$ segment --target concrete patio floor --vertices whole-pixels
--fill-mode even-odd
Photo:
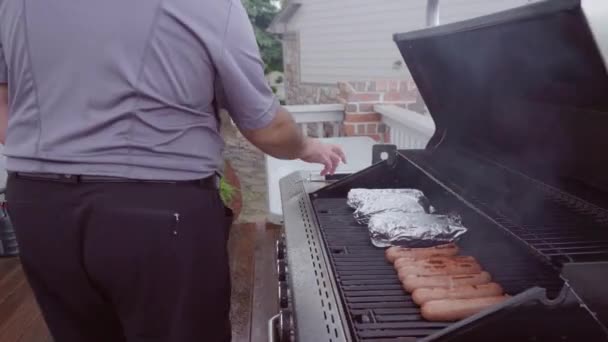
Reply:
[[[262,222],[266,221],[268,209],[267,194],[267,187],[265,158],[263,154],[243,137],[243,135],[232,125],[227,117],[223,114],[222,119],[222,135],[226,143],[224,153],[224,157],[233,167],[240,181],[243,200],[243,206],[241,214],[237,221],[238,223],[249,222]]]

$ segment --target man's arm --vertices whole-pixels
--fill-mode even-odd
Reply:
[[[8,124],[8,88],[7,84],[0,84],[0,143],[5,144],[6,136],[6,132]]]
[[[218,33],[222,38],[218,47],[209,50],[217,72],[216,87],[216,98],[220,107],[227,109],[233,120],[247,139],[264,152],[274,157],[282,159],[300,159],[307,162],[323,164],[325,167],[321,174],[334,173],[341,160],[345,162],[342,150],[338,146],[323,144],[319,140],[304,137],[289,113],[279,105],[264,75],[264,64],[261,58],[252,26],[240,0],[231,0],[226,25]]]
[[[277,112],[269,125],[263,128],[254,130],[248,129],[242,129],[241,131],[246,138],[253,144],[265,153],[279,159],[298,159],[304,148],[305,140],[301,132],[297,127],[291,115],[282,107],[278,107]]]
[[[301,159],[307,162],[323,164],[325,168],[322,172],[323,175],[328,174],[333,174],[341,161],[345,163],[346,159],[342,150],[337,146],[320,143],[318,140],[304,137],[287,110],[279,106],[273,120],[264,128],[252,130],[242,130],[243,135],[253,144],[267,154],[280,159]]]

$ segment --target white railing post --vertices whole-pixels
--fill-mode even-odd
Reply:
[[[434,133],[435,127],[433,120],[430,116],[424,115],[399,107],[392,105],[375,105],[374,110],[382,115],[382,122],[389,127],[391,143],[396,145],[398,149],[423,149],[427,144]]]
[[[324,137],[324,124],[322,123],[318,123],[316,128],[317,132],[317,137],[321,138]]]
[[[316,126],[315,132],[319,138],[325,138],[325,131],[324,127],[325,123],[333,125],[333,137],[339,136],[340,132],[339,128],[344,118],[344,105],[340,104],[332,104],[328,105],[306,105],[284,106],[293,116],[296,123],[301,126],[302,132],[304,135],[308,136],[308,124],[315,124]]]
[[[299,125],[301,125],[302,134],[305,136],[308,136],[308,125],[307,123],[303,123]]]

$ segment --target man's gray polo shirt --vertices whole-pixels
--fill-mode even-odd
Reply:
[[[146,179],[180,180],[201,178],[210,175],[220,167],[223,144],[216,114],[218,103],[227,109],[238,126],[244,129],[264,128],[273,119],[278,104],[264,77],[264,69],[250,22],[240,0],[79,0],[0,0],[0,82],[9,84],[10,114],[6,148],[7,170],[14,171],[98,175]]]

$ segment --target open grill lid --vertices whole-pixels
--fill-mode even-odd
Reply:
[[[428,147],[463,149],[477,153],[548,183],[562,187],[567,180],[587,189],[600,189],[608,194],[608,76],[602,55],[594,37],[608,30],[596,27],[587,14],[592,13],[594,3],[608,13],[603,1],[589,0],[581,6],[581,0],[552,0],[533,4],[500,13],[462,22],[396,35],[394,38],[436,124],[437,130]]]

